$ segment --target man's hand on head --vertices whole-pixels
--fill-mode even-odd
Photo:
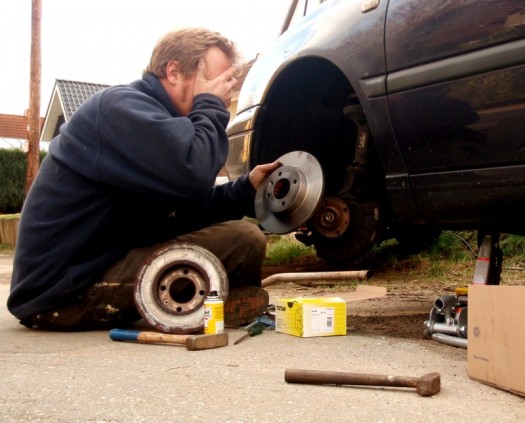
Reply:
[[[207,93],[215,95],[223,101],[226,107],[230,106],[232,95],[232,90],[236,85],[238,81],[234,76],[237,70],[234,66],[231,67],[221,74],[212,79],[208,80],[206,76],[206,60],[201,59],[198,65],[195,84],[194,87],[194,96],[203,93]]]

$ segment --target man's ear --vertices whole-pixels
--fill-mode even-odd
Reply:
[[[175,85],[177,84],[182,76],[180,69],[179,63],[176,61],[169,61],[167,65],[166,66],[166,78],[170,84]]]

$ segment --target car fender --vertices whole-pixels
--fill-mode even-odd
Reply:
[[[368,92],[363,87],[370,78],[375,82],[374,86],[377,87],[377,79],[385,77],[385,67],[382,35],[385,22],[387,1],[382,1],[377,8],[366,13],[361,13],[361,2],[345,1],[326,2],[296,25],[284,33],[277,41],[258,57],[245,80],[238,100],[238,113],[258,105],[264,104],[268,91],[277,77],[294,63],[308,57],[316,57],[328,61],[341,71],[355,90],[362,103],[366,103]],[[345,28],[345,31],[333,31],[333,28]],[[328,28],[327,21],[331,24]],[[376,34],[375,38],[371,33]]]

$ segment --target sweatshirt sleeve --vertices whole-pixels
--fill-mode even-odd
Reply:
[[[229,220],[242,219],[244,216],[255,217],[254,204],[256,191],[249,181],[248,175],[244,175],[235,181],[216,186],[209,190],[207,194],[199,198],[195,198],[189,199],[180,203],[176,212],[175,227],[179,225],[183,225],[183,232],[188,232],[212,224]],[[175,232],[180,231],[176,228]]]

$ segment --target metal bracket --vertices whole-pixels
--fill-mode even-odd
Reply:
[[[365,174],[369,158],[369,146],[371,135],[370,130],[365,118],[362,108],[359,106],[346,106],[343,110],[344,117],[351,120],[358,127],[357,142],[355,148],[354,159],[351,166],[347,167],[347,176],[343,187],[339,193],[339,196],[343,197],[351,193],[355,193],[357,188],[358,188],[359,176]]]

